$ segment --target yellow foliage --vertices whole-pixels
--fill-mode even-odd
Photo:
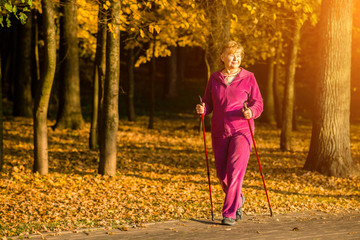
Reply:
[[[140,35],[143,39],[145,36],[145,34],[143,30],[142,29],[138,30],[140,31]]]
[[[77,6],[78,4],[77,10],[78,32],[77,32],[81,47],[81,55],[87,55],[93,57],[95,56],[96,46],[96,38],[93,36],[96,34],[98,25],[97,21],[98,19],[98,5],[84,0],[77,0]]]
[[[155,31],[159,34],[161,29],[160,29],[159,25],[155,25]]]
[[[134,12],[135,11],[137,11],[139,7],[138,6],[136,3],[132,3],[131,5],[130,3],[130,10]]]
[[[196,46],[201,45],[203,37],[202,35],[208,33],[203,23],[207,21],[202,10],[194,8],[195,4],[194,0],[185,1],[179,4],[172,0],[161,0],[152,2],[158,7],[155,9],[151,9],[148,2],[144,3],[136,8],[131,6],[127,8],[131,13],[127,14],[128,23],[126,27],[128,31],[133,33],[135,37],[131,37],[132,41],[127,41],[126,49],[150,42],[149,47],[145,52],[146,56],[139,56],[135,65],[137,66],[148,61],[153,57],[162,57],[169,56],[171,53],[168,48],[170,46],[187,46],[185,45]],[[152,47],[150,47],[156,37],[155,52],[153,53]],[[135,41],[139,44],[134,44]]]
[[[232,14],[232,20],[236,22],[238,22],[238,19],[236,14]]]

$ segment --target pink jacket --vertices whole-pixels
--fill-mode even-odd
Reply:
[[[244,107],[244,102],[247,101],[247,105],[251,110],[253,114],[253,118],[249,120],[254,130],[254,123],[253,119],[259,117],[263,110],[263,100],[255,78],[254,74],[242,68],[240,74],[227,86],[225,83],[225,78],[221,71],[214,72],[210,77],[206,89],[205,94],[202,100],[205,104],[205,115],[213,112],[212,121],[212,137],[232,136],[235,132],[248,131],[249,128],[247,119],[244,118],[242,111]]]

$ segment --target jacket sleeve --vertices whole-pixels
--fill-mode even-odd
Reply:
[[[248,102],[248,106],[251,110],[253,115],[252,117],[255,119],[259,117],[261,114],[263,110],[263,101],[258,85],[254,76],[255,75],[252,75],[251,79],[250,94],[249,92]]]
[[[211,113],[213,109],[212,94],[212,82],[213,78],[211,75],[207,84],[204,96],[202,99],[202,102],[205,103],[204,115],[210,114]]]

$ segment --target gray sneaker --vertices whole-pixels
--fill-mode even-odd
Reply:
[[[230,218],[226,217],[224,217],[222,221],[222,225],[225,225],[234,226],[236,223],[235,219]]]
[[[239,209],[237,209],[236,214],[236,221],[241,220],[243,216],[243,213],[242,208],[244,204],[245,200],[245,198],[242,194],[241,199],[242,197],[242,203]]]

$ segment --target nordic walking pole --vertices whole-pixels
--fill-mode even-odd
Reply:
[[[203,130],[204,144],[206,160],[207,171],[208,181],[210,197],[211,208],[212,220],[213,222],[214,220],[213,206],[212,199],[211,184],[210,179],[210,175],[208,159],[207,149],[206,140],[205,129],[204,118],[204,114],[201,114]],[[202,100],[200,96],[199,96],[201,104],[202,104]]]
[[[263,174],[262,169],[259,158],[257,151],[256,145],[253,133],[250,122],[250,119],[247,119],[253,143],[255,152],[261,175],[264,187],[266,194],[269,207],[270,211],[270,215],[272,218],[273,214],[269,198],[265,182]],[[244,105],[245,110],[248,110],[247,105],[245,100]]]

